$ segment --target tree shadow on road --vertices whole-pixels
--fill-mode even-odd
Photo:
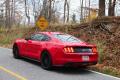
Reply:
[[[85,75],[93,73],[89,71],[88,72],[87,68],[81,68],[80,66],[80,68],[66,67],[55,67],[51,70],[46,70],[49,72],[53,72],[61,74],[75,75]],[[35,61],[24,58],[22,60],[34,65],[40,67],[41,68],[40,62]]]
[[[22,60],[29,63],[40,67],[41,63],[40,65],[40,62],[29,59],[25,58],[20,59]]]
[[[78,75],[76,74],[81,75],[90,74],[91,72],[86,69],[88,68],[79,68],[67,67],[62,67],[60,68],[56,68],[51,71],[53,71],[58,73],[67,74],[71,75],[69,74],[74,75]]]

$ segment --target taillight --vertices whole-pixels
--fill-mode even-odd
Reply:
[[[65,47],[64,50],[66,53],[74,53],[74,51],[73,47]]]
[[[92,52],[95,53],[97,52],[97,48],[92,48]]]

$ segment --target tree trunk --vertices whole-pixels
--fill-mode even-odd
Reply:
[[[99,0],[99,11],[98,15],[101,16],[105,16],[105,0]]]
[[[116,0],[113,0],[113,3],[112,0],[109,0],[109,7],[108,12],[108,16],[115,16],[115,10]]]
[[[70,2],[67,1],[69,0],[65,0],[64,5],[64,24],[66,21],[66,17],[67,19],[67,22],[69,22],[70,9],[70,4],[69,6]],[[66,16],[66,9],[67,11],[67,17]]]
[[[11,15],[10,14],[10,0],[6,0],[6,18],[5,25],[6,23],[5,27],[7,28],[11,28],[11,24],[10,19]]]
[[[88,13],[89,19],[88,17],[89,21],[91,20],[91,16],[90,15],[91,12],[90,7],[91,9],[90,5],[90,3],[91,5],[90,0],[89,1],[89,15]]]
[[[83,20],[83,0],[81,2],[81,10],[80,21]]]
[[[15,16],[15,14],[14,16],[15,12],[14,9],[15,11],[15,2],[16,1],[12,0],[11,5],[11,24],[12,26],[15,22],[15,18],[14,20]]]
[[[64,5],[64,24],[66,20],[66,8],[67,0],[65,0]]]
[[[52,0],[49,0],[49,22],[51,22],[52,10]]]
[[[25,1],[25,13],[28,20],[28,27],[30,23],[30,19],[28,6],[27,4],[29,2],[26,0]]]
[[[69,22],[69,18],[70,12],[70,6],[68,2],[67,3],[67,22]]]
[[[44,16],[47,20],[49,18],[48,15],[49,11],[48,13],[48,8],[47,4],[48,4],[47,0],[43,0],[43,4],[42,9],[40,13],[39,17]]]

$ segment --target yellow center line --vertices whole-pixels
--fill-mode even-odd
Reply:
[[[4,72],[8,73],[13,76],[19,79],[20,80],[27,80],[27,79],[21,76],[20,75],[13,72],[1,66],[0,65],[0,70],[4,71]]]

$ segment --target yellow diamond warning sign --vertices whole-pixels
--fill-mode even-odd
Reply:
[[[48,22],[44,17],[40,17],[37,21],[36,23],[36,27],[37,25],[41,30],[45,30],[48,26]]]

